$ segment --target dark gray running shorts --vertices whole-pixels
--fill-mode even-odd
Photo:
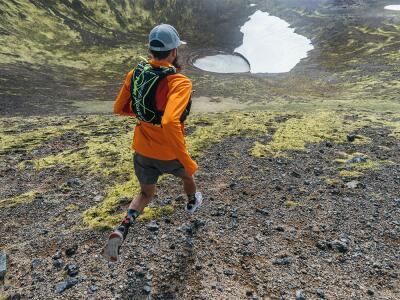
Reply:
[[[182,164],[177,160],[160,160],[146,157],[138,153],[134,153],[133,158],[135,173],[138,179],[141,184],[156,184],[160,175],[167,173],[175,176],[180,177],[185,176],[186,172]]]

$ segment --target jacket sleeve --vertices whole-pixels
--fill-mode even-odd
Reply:
[[[114,106],[114,113],[125,116],[135,116],[135,115],[132,111],[130,104],[131,92],[130,93],[131,81],[133,71],[130,71],[127,75],[127,76],[123,85],[115,101]]]
[[[187,78],[182,76],[182,77],[175,78],[169,81],[169,87],[168,100],[162,120],[163,131],[166,139],[174,151],[177,158],[182,164],[189,175],[195,173],[198,168],[197,163],[193,160],[191,158],[185,146],[184,136],[180,122],[180,118],[189,101],[192,90],[192,82]]]

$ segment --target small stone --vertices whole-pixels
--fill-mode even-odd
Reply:
[[[338,251],[339,252],[344,253],[348,251],[348,244],[342,241],[335,240],[330,243],[331,248]]]
[[[176,197],[175,200],[177,202],[181,202],[185,201],[185,197],[182,195],[180,195]]]
[[[68,279],[62,282],[56,284],[55,289],[56,293],[61,293],[63,292],[67,289],[72,287],[78,283],[78,279],[76,278],[68,278]]]
[[[356,141],[355,140],[357,137],[357,135],[353,133],[352,134],[348,134],[347,136],[347,140],[350,142]]]
[[[57,259],[53,260],[53,266],[58,269],[61,269],[63,267],[64,263],[62,259]]]
[[[276,265],[288,265],[292,263],[293,259],[293,258],[289,256],[285,256],[281,258],[279,258],[273,261],[273,264]]]
[[[94,292],[98,290],[98,287],[95,285],[90,285],[89,287],[91,292]]]
[[[323,174],[323,171],[322,170],[318,168],[314,168],[313,171],[315,176],[319,176]]]
[[[143,287],[143,291],[147,294],[150,294],[151,292],[151,286],[147,284]]]
[[[101,195],[97,195],[94,197],[94,201],[96,202],[100,202],[105,198]]]
[[[296,300],[306,300],[306,298],[303,290],[299,289],[301,290],[297,290],[296,293]]]
[[[223,272],[225,275],[230,276],[234,275],[234,271],[230,269],[225,269]]]
[[[3,281],[5,277],[7,270],[7,257],[6,253],[2,252],[0,252],[0,281]]]
[[[188,237],[185,241],[187,246],[189,247],[193,247],[195,243],[195,239],[192,237]]]
[[[70,187],[80,187],[82,184],[81,180],[78,178],[72,178],[67,181],[67,185]]]
[[[366,163],[368,159],[367,157],[360,156],[356,156],[346,161],[346,163],[351,164],[362,163]]]
[[[211,214],[214,216],[221,216],[225,215],[225,210],[223,206],[220,206],[216,209],[218,210],[214,213]]]
[[[267,208],[257,208],[256,211],[261,214],[265,216],[268,216],[269,214],[269,212]]]
[[[231,214],[231,218],[235,219],[239,218],[238,217],[237,209],[235,207],[233,210],[232,208]]]
[[[360,182],[356,180],[352,180],[354,181],[351,181],[345,184],[347,188],[354,189],[355,189],[359,186]]]
[[[36,270],[39,266],[44,264],[45,261],[41,259],[33,259],[31,263],[31,268],[32,270]]]
[[[246,296],[251,297],[253,295],[253,291],[249,290],[246,291]]]
[[[62,256],[62,252],[58,250],[52,257],[52,259],[56,260],[61,258]]]
[[[317,244],[315,244],[318,249],[323,250],[327,250],[327,245],[326,241],[320,240],[315,243]]]
[[[275,230],[279,232],[284,232],[285,230],[283,226],[281,225],[279,225],[275,227]]]
[[[193,227],[196,229],[200,228],[201,227],[205,226],[206,222],[204,220],[200,219],[196,219],[193,223]]]
[[[301,176],[298,172],[294,171],[293,170],[290,174],[291,176],[297,178],[301,178]]]
[[[316,289],[316,293],[321,299],[325,299],[325,294],[323,290],[321,289]]]
[[[155,232],[159,230],[159,225],[155,222],[157,221],[152,220],[147,226],[147,229],[153,232]]]
[[[195,268],[197,271],[201,270],[203,268],[202,265],[196,265]]]
[[[73,277],[77,275],[79,271],[79,267],[77,265],[73,264],[67,264],[64,269],[66,270],[68,275],[72,277]]]
[[[135,274],[137,277],[142,278],[146,275],[145,272],[141,271],[136,271]]]
[[[76,254],[78,247],[78,245],[74,244],[76,245],[74,245],[71,247],[65,250],[65,254],[69,257],[70,257]]]
[[[10,299],[13,300],[20,300],[21,299],[21,295],[18,293],[11,295]]]
[[[373,289],[368,289],[367,292],[369,296],[373,296],[375,293]]]

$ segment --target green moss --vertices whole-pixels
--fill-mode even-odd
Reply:
[[[3,130],[0,134],[0,142],[2,146],[2,150],[5,151],[14,150],[12,151],[20,150],[24,150],[29,151],[34,149],[40,145],[44,142],[56,137],[60,136],[65,133],[69,131],[73,131],[79,124],[66,124],[58,126],[51,126],[41,127],[37,128],[34,124],[41,121],[39,119],[32,122],[34,126],[33,130],[26,130],[20,133],[17,126],[13,129]],[[13,119],[20,124],[26,123],[20,118]],[[60,121],[62,124],[62,117]]]
[[[341,153],[337,153],[342,157],[338,159],[335,161],[342,165],[339,167],[344,168],[351,169],[361,171],[367,169],[378,169],[379,167],[379,163],[371,159],[365,154],[357,152],[350,154],[348,154],[344,152],[339,152]],[[353,163],[349,163],[349,161],[356,157],[362,157],[366,159],[366,161],[365,162]]]
[[[3,199],[0,200],[0,208],[7,208],[16,206],[22,204],[28,203],[33,201],[39,193],[37,191],[33,190],[14,197]]]
[[[66,205],[65,210],[70,211],[75,211],[79,209],[80,208],[79,205],[73,204],[71,204],[67,206]]]
[[[115,210],[121,205],[129,203],[133,198],[140,190],[140,186],[136,178],[132,174],[131,177],[128,181],[122,183],[118,183],[107,188],[106,193],[107,193],[105,199],[99,204],[90,208],[83,213],[83,219],[85,223],[94,228],[98,228],[101,227],[106,228],[114,226],[121,221],[123,217],[125,212],[119,213],[115,215]],[[130,161],[122,162],[123,163],[130,163]]]
[[[139,220],[146,221],[160,218],[166,215],[168,215],[172,214],[174,210],[174,206],[172,205],[165,205],[167,206],[148,208],[150,207],[146,207],[143,212],[143,214],[138,217]]]
[[[360,177],[364,175],[362,172],[356,171],[346,170],[342,170],[339,172],[339,176],[342,177],[352,178],[356,178]]]
[[[363,176],[366,170],[377,170],[382,162],[378,162],[374,161],[364,154],[356,152],[351,154],[348,154],[344,152],[339,152],[338,154],[340,158],[336,159],[336,162],[339,163],[339,176],[344,177],[354,178]],[[354,163],[349,163],[350,160],[355,157],[363,157],[368,160],[366,162]]]
[[[272,156],[286,156],[288,151],[293,150],[300,151],[304,151],[307,145],[315,143],[319,143],[327,140],[339,143],[345,141],[347,133],[351,132],[365,124],[363,121],[357,121],[350,123],[344,121],[344,114],[332,111],[317,111],[313,113],[300,115],[298,117],[289,119],[285,122],[277,124],[277,129],[272,140],[269,144],[264,145],[258,142],[256,142],[251,152],[255,157]]]
[[[229,136],[233,136],[252,137],[266,134],[268,127],[267,123],[272,122],[273,118],[273,114],[266,112],[261,112],[257,113],[253,112],[247,113],[231,113],[223,115],[199,116],[191,120],[188,124],[189,126],[193,126],[197,124],[207,124],[204,126],[196,126],[196,130],[187,139],[187,145],[189,150],[192,155],[197,156],[201,155],[206,150],[214,144]]]
[[[324,179],[325,183],[332,186],[338,185],[341,182],[337,179],[335,178],[331,178],[327,177],[325,178]]]
[[[287,208],[300,206],[302,205],[298,202],[294,201],[286,201],[284,204],[285,207]]]

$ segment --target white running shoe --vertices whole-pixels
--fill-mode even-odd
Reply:
[[[108,261],[113,262],[117,262],[119,259],[119,250],[122,244],[123,240],[123,235],[119,230],[115,230],[114,232],[110,234],[109,238],[103,250],[102,254]]]
[[[203,197],[202,196],[201,192],[196,192],[195,195],[195,203],[187,203],[185,209],[187,212],[192,213],[193,213],[201,206]]]

